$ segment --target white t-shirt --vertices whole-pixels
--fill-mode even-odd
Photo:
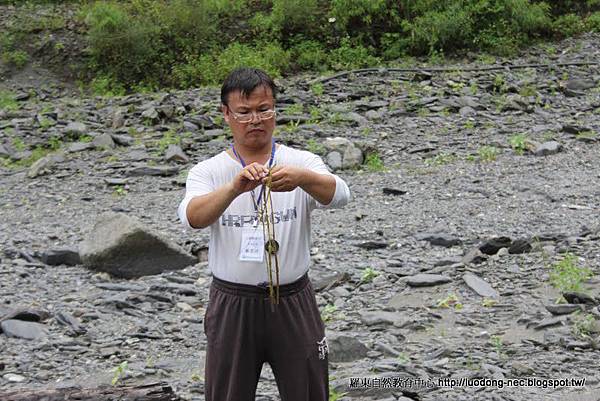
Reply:
[[[350,198],[350,192],[346,183],[336,175],[330,173],[320,157],[309,152],[293,149],[284,145],[277,145],[273,166],[278,165],[283,166],[288,165],[309,169],[317,173],[332,175],[336,181],[336,189],[332,201],[327,205],[320,204],[300,187],[288,192],[272,192],[272,199],[274,217],[275,237],[279,244],[279,252],[280,284],[290,283],[298,279],[308,270],[310,261],[310,212],[316,208],[333,208],[345,206]],[[231,282],[254,285],[268,281],[266,254],[261,262],[239,261],[243,230],[262,230],[262,224],[255,225],[256,214],[250,191],[237,197],[219,218],[211,226],[208,263],[213,275],[221,279]],[[188,173],[185,196],[178,207],[178,214],[181,221],[186,227],[191,228],[186,215],[187,206],[193,197],[207,194],[232,181],[242,168],[241,164],[224,151],[197,164]],[[260,192],[260,186],[254,190],[256,200]]]

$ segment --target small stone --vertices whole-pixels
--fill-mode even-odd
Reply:
[[[183,163],[187,163],[189,162],[189,158],[181,148],[180,146],[173,144],[171,144],[167,149],[165,155],[165,159],[168,161],[174,161]]]
[[[511,368],[511,373],[516,376],[519,377],[532,376],[535,372],[535,370],[529,366],[522,363],[518,361],[516,361],[512,363]]]
[[[554,315],[564,315],[572,313],[578,310],[583,310],[582,306],[579,304],[547,304],[549,305],[545,305],[545,307],[548,311]]]
[[[464,282],[474,291],[479,295],[483,297],[490,298],[499,298],[499,293],[487,282],[481,278],[472,273],[465,273],[463,277]]]
[[[393,325],[397,327],[402,327],[411,322],[405,317],[403,313],[398,312],[378,311],[369,311],[367,312],[361,312],[360,314],[362,322],[366,325],[369,326],[381,324]]]
[[[534,154],[537,156],[546,156],[555,154],[559,153],[562,149],[562,145],[558,142],[554,141],[550,141],[542,144],[538,147],[535,149]]]
[[[89,142],[76,142],[71,144],[70,144],[68,148],[67,147],[67,152],[72,153],[74,153],[89,150],[94,148],[93,144]]]
[[[343,154],[347,147],[351,145],[351,143],[348,139],[341,137],[335,137],[331,138],[325,138],[323,144],[327,150],[332,151],[336,151]]]
[[[126,172],[126,176],[171,176],[176,175],[179,171],[178,167],[164,166],[157,166],[141,165],[143,166],[138,166],[131,169]]]
[[[65,128],[63,131],[65,135],[70,135],[78,137],[83,135],[87,133],[87,127],[84,123],[78,122],[70,122]]]
[[[9,319],[10,320],[5,320],[0,323],[0,326],[4,334],[10,337],[20,338],[30,340],[39,339],[47,336],[48,332],[45,326],[41,324],[34,322],[25,321]]]
[[[55,154],[51,154],[41,158],[34,163],[29,169],[27,175],[30,178],[35,178],[43,175],[48,174],[52,171],[53,166],[59,163],[64,161],[64,155],[61,153],[57,153]]]
[[[575,78],[577,79],[570,79],[566,84],[566,88],[572,91],[580,91],[578,92],[584,91],[588,89],[594,88],[596,85],[593,79],[581,79]]]
[[[530,241],[527,239],[517,239],[511,243],[509,250],[508,248],[508,253],[513,254],[519,254],[528,253],[532,250],[532,246]]]
[[[387,195],[393,195],[398,196],[406,194],[408,191],[400,189],[387,187],[384,187],[382,190],[383,193]]]
[[[461,262],[466,265],[469,264],[480,264],[487,260],[487,256],[485,256],[478,248],[474,248],[470,250],[463,256]]]
[[[20,383],[26,381],[26,378],[23,376],[17,374],[9,373],[4,375],[3,374],[3,378],[8,381],[11,382],[16,383]]]
[[[510,248],[512,241],[509,237],[497,237],[485,241],[479,246],[479,250],[484,254],[490,255],[494,255],[502,248]]]
[[[159,115],[156,109],[152,107],[149,108],[142,112],[141,117],[145,120],[155,123],[159,120]]]
[[[358,247],[369,250],[378,249],[382,249],[388,247],[388,243],[384,241],[365,241],[354,245]]]
[[[193,307],[187,303],[183,302],[178,302],[177,301],[176,306],[184,312],[191,312],[193,311]]]
[[[199,131],[199,126],[189,121],[184,121],[183,124],[183,129],[186,131],[190,132],[195,133]]]
[[[117,129],[123,127],[125,123],[125,111],[121,109],[118,109],[114,114],[112,120],[112,127],[113,129]]]
[[[327,154],[326,161],[327,165],[334,171],[340,170],[342,167],[342,154],[337,151],[333,151]]]
[[[60,248],[62,249],[57,249],[46,251],[42,254],[41,259],[44,264],[53,266],[60,265],[74,266],[82,263],[81,262],[78,251],[71,249]]]
[[[345,150],[343,155],[342,162],[342,168],[345,169],[354,168],[362,165],[364,159],[363,152],[357,147],[353,144],[350,144]]]
[[[427,241],[433,245],[440,246],[448,248],[456,245],[460,245],[462,242],[459,238],[448,234],[440,233],[420,233],[415,236],[416,239],[420,241]]]
[[[105,133],[97,136],[93,139],[92,143],[96,149],[114,149],[116,145],[115,144],[113,139],[110,135]]]
[[[361,359],[367,356],[368,348],[354,336],[340,335],[328,335],[327,340],[329,348],[329,360],[332,362],[350,362]]]
[[[595,299],[591,296],[583,293],[573,292],[566,292],[562,294],[563,298],[569,303],[574,304],[595,304],[597,303]]]
[[[411,276],[407,277],[407,284],[412,287],[417,287],[434,286],[447,283],[452,281],[452,279],[446,275],[430,274],[418,274]]]
[[[114,134],[109,135],[111,136],[113,140],[117,145],[124,146],[130,146],[134,145],[135,141],[135,139],[129,135],[125,135],[121,134],[122,135]]]

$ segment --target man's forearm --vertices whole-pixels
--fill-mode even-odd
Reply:
[[[191,200],[187,207],[186,213],[189,224],[194,228],[204,228],[209,226],[219,218],[231,203],[240,194],[235,191],[233,184],[229,183],[208,194],[196,197]]]
[[[310,170],[305,170],[303,173],[303,178],[300,187],[322,205],[328,205],[332,200],[335,194],[336,188],[336,181],[334,177],[327,174],[320,174]]]

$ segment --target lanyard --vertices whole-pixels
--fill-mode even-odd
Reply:
[[[254,190],[250,191],[253,199],[256,212],[258,213],[258,206],[260,203],[264,190],[264,184],[261,188],[258,199],[257,201],[255,198]],[[274,161],[275,146],[276,147],[275,139],[272,139],[272,147],[268,167],[270,170],[272,166]],[[234,144],[231,144],[231,147],[234,154],[238,159],[242,165],[243,168],[245,168],[246,164],[242,157],[237,153],[235,149]]]

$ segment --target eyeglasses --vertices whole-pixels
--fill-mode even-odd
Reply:
[[[231,113],[236,121],[240,123],[249,123],[254,120],[254,115],[256,114],[260,121],[267,120],[273,118],[276,112],[272,109],[268,110],[255,112],[253,111],[238,113],[231,111]]]

